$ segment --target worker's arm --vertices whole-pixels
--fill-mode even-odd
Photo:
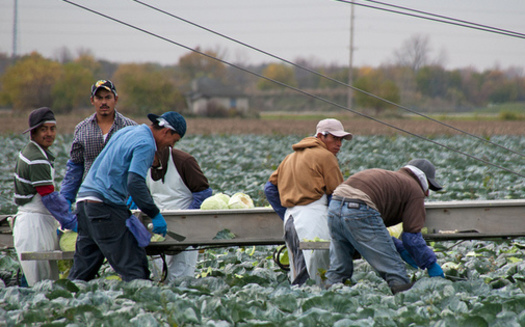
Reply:
[[[133,200],[141,211],[152,218],[153,228],[153,232],[162,235],[166,235],[167,229],[167,225],[164,218],[160,212],[159,208],[155,204],[147,186],[145,178],[133,172],[129,172],[127,185],[128,191]]]
[[[70,204],[74,202],[83,178],[84,166],[82,163],[76,163],[69,159],[66,165],[66,172],[63,180],[61,186],[60,193]]]
[[[286,210],[286,207],[282,206],[281,204],[279,192],[277,186],[272,183],[269,181],[265,184],[264,191],[264,192],[268,201],[274,210],[279,216],[283,221],[284,219],[285,214]]]
[[[418,266],[423,269],[428,269],[429,277],[444,277],[443,271],[437,262],[437,259],[435,254],[431,248],[427,246],[426,242],[423,238],[421,233],[411,233],[403,232],[401,235],[403,244],[405,248],[414,260],[417,265]]]
[[[210,188],[205,189],[205,190],[197,192],[192,192],[193,199],[188,209],[200,209],[200,207],[203,201],[212,195],[213,191],[211,188]]]
[[[46,185],[44,186],[37,186],[36,188],[37,192],[41,195],[42,202],[46,208],[51,214],[61,225],[62,229],[77,230],[77,220],[76,216],[71,213],[69,204],[65,198],[57,192],[55,191],[53,185]]]

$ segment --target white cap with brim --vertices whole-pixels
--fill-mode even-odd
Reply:
[[[317,125],[316,131],[316,135],[320,133],[328,133],[334,136],[342,138],[346,140],[350,140],[354,137],[352,134],[345,131],[342,124],[339,120],[331,118],[327,118],[329,119],[324,119],[320,121]]]

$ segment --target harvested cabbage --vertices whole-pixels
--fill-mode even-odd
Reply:
[[[78,237],[78,233],[73,231],[66,231],[60,236],[59,245],[61,250],[64,251],[75,251],[77,238]]]
[[[62,251],[75,251],[77,238],[79,233],[73,231],[67,230],[61,234],[59,241],[59,246]],[[70,259],[66,260],[58,260],[59,278],[64,280],[68,276],[71,269],[73,265],[73,260]]]
[[[399,239],[403,230],[403,223],[399,223],[399,224],[388,227],[387,228],[388,231],[390,235]]]
[[[213,195],[203,201],[200,208],[203,210],[215,210],[228,209],[228,203],[223,200],[223,197],[215,195]]]
[[[228,203],[228,207],[231,209],[243,209],[254,208],[254,204],[253,201],[249,195],[242,193],[238,193],[234,194],[230,199]]]
[[[161,242],[165,241],[165,237],[162,236],[162,235],[154,233],[155,234],[152,234],[150,241],[152,243]]]
[[[230,199],[230,196],[226,194],[222,193],[218,193],[214,195],[216,197],[221,199],[226,203],[228,204]]]

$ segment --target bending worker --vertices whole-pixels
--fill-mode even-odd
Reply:
[[[353,273],[353,253],[358,251],[388,284],[394,294],[409,289],[412,285],[406,272],[406,266],[403,260],[415,267],[427,269],[430,277],[445,277],[432,249],[428,247],[421,233],[426,217],[424,201],[430,190],[437,191],[443,189],[435,178],[435,166],[427,159],[414,159],[397,171],[391,171],[380,169],[370,169],[362,171],[351,176],[335,190],[329,208],[328,224],[332,238],[330,248],[330,268],[326,274],[329,284],[342,283],[351,278]],[[390,236],[387,227],[403,222],[402,241],[396,241]]]
[[[40,280],[49,279],[55,280],[59,278],[59,273],[57,261],[38,260],[21,260],[21,252],[49,251],[58,250],[57,228],[59,223],[63,229],[76,230],[77,218],[69,211],[69,205],[65,198],[55,191],[54,184],[54,155],[49,151],[49,147],[53,144],[56,136],[56,121],[53,113],[47,106],[32,111],[29,117],[29,128],[24,133],[30,132],[30,141],[19,153],[14,174],[15,202],[18,206],[18,211],[15,217],[13,229],[14,246],[17,252],[27,284],[31,286]]]
[[[171,111],[159,116],[150,113],[148,117],[152,122],[150,126],[145,125],[131,126],[119,130],[110,140],[93,164],[79,189],[77,202],[78,234],[73,266],[68,277],[71,280],[79,279],[87,281],[95,277],[105,258],[114,270],[126,281],[137,279],[149,279],[150,275],[145,247],[149,242],[149,234],[142,223],[135,224],[136,217],[131,215],[126,203],[129,193],[142,212],[152,218],[153,232],[166,235],[167,225],[159,209],[155,204],[144,180],[154,160],[155,152],[176,143],[184,133],[186,124],[184,119],[180,114]],[[146,233],[146,243],[142,236]]]
[[[212,190],[209,186],[208,180],[203,173],[198,163],[192,155],[174,148],[165,148],[157,152],[152,168],[146,179],[148,187],[156,204],[160,210],[199,209],[204,200],[212,195]],[[195,269],[198,257],[198,251],[194,250],[186,250],[174,255],[168,255],[165,257],[167,269],[167,282],[173,281],[177,277],[187,276],[194,277]],[[162,270],[162,259],[157,259],[153,261],[155,268],[154,273]],[[184,132],[180,132],[181,138],[184,136]]]
[[[338,120],[329,118],[320,121],[317,125],[315,136],[305,138],[292,146],[294,152],[285,157],[278,167],[272,174],[265,186],[265,193],[269,202],[284,222],[285,240],[290,259],[290,277],[292,284],[300,285],[306,282],[308,278],[314,279],[319,285],[323,282],[319,271],[328,269],[329,263],[329,255],[327,251],[299,250],[300,241],[305,239],[312,240],[316,237],[326,240],[330,239],[326,218],[327,220],[329,198],[337,186],[343,182],[343,178],[336,155],[340,150],[343,139],[351,140],[353,135],[345,131],[342,124]]]

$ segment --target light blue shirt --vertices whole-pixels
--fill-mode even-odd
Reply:
[[[156,142],[150,129],[147,125],[143,124],[138,126],[131,126],[121,129],[113,136],[94,162],[80,188],[78,198],[84,197],[95,196],[107,203],[119,205],[126,205],[128,194],[127,184],[128,180],[128,173],[132,172],[146,178],[149,168],[152,166],[156,149]]]

